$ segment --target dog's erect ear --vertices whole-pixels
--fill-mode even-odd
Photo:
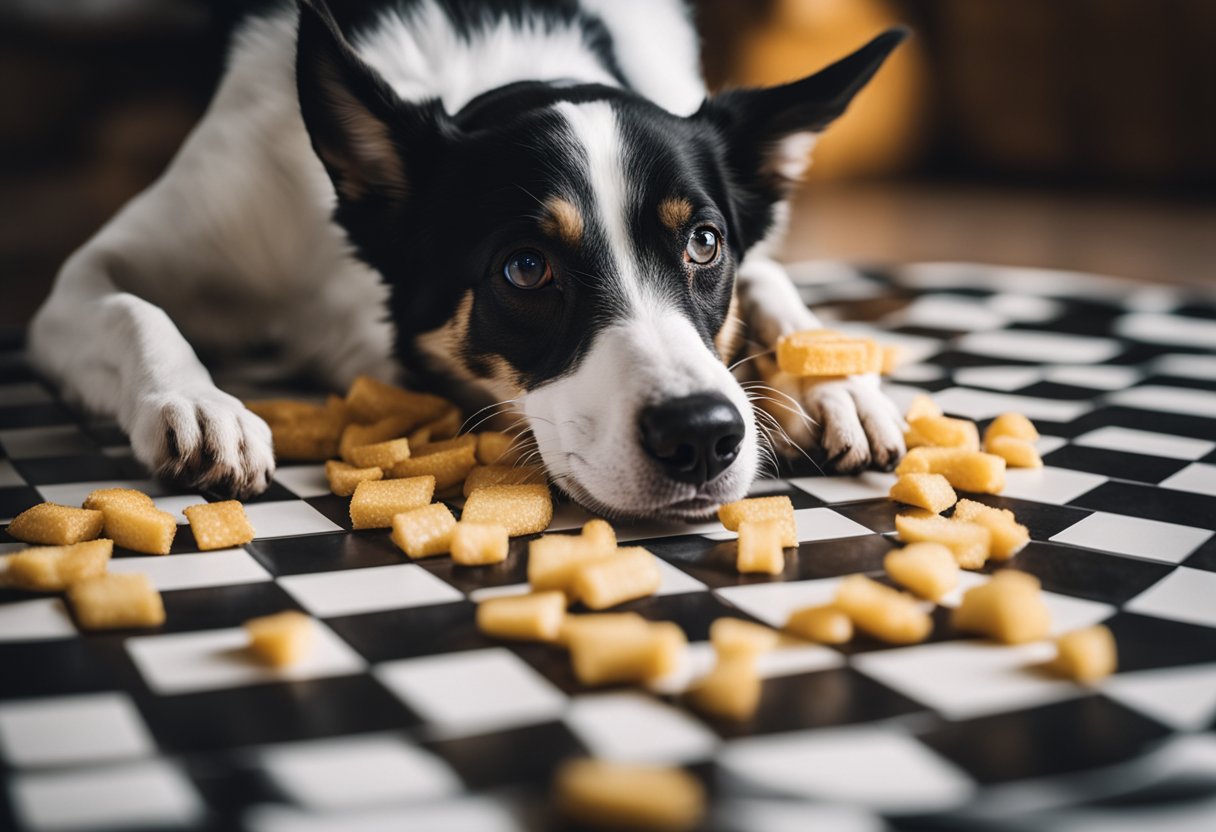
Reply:
[[[750,184],[780,195],[804,173],[815,136],[843,113],[855,96],[877,72],[887,57],[910,33],[904,27],[895,27],[884,32],[850,55],[804,79],[772,88],[728,90],[710,98],[693,118],[710,121],[721,130],[727,142],[729,158],[734,175],[740,178],[745,187]]]
[[[374,70],[367,66],[349,45],[324,0],[301,0],[296,65],[297,85],[302,115],[315,150],[328,171],[341,199],[351,204],[370,199],[402,199],[410,189],[410,165],[418,166],[418,154],[426,140],[437,139],[443,131],[439,121],[445,117],[438,102],[415,104],[403,102]]]

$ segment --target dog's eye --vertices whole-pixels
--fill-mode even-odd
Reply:
[[[695,230],[690,237],[686,247],[685,256],[687,261],[700,265],[708,265],[717,259],[720,248],[720,242],[717,232],[712,228],[704,226]]]
[[[542,253],[534,249],[523,249],[512,254],[507,261],[504,270],[504,276],[513,286],[523,289],[537,289],[547,284],[552,278],[552,271],[546,258]]]

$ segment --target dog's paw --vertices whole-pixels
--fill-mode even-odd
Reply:
[[[802,402],[807,414],[818,426],[819,441],[825,456],[825,468],[829,473],[852,474],[870,468],[887,471],[895,467],[905,452],[903,433],[903,420],[896,405],[881,391],[878,376],[870,374],[807,385],[802,392]]]
[[[131,439],[135,456],[162,478],[184,486],[239,499],[259,494],[268,488],[275,466],[271,434],[267,423],[244,407],[238,399],[213,387],[147,396],[137,403]]]

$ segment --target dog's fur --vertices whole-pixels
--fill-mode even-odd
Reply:
[[[554,480],[573,496],[606,514],[694,517],[745,494],[758,469],[761,438],[748,396],[727,368],[744,325],[749,342],[767,351],[782,334],[819,325],[769,252],[782,229],[789,187],[802,174],[814,136],[842,112],[904,34],[890,31],[820,74],[784,87],[707,95],[700,77],[697,37],[681,0],[360,0],[327,6],[317,1],[278,5],[247,20],[235,36],[228,69],[208,111],[164,175],[68,260],[31,329],[32,355],[70,398],[116,419],[129,432],[136,457],[163,476],[242,497],[265,489],[274,471],[268,426],[215,385],[203,362],[250,365],[250,356],[272,354],[277,376],[308,372],[338,390],[360,374],[436,387],[468,405],[508,402],[531,432]],[[903,451],[900,417],[870,376],[790,390],[813,419],[786,423],[798,442],[820,441],[831,467],[844,472],[892,465]],[[744,433],[734,464],[703,485],[672,480],[640,446],[637,414],[662,400],[705,391],[723,395],[743,414]],[[502,276],[513,251],[542,251],[555,276],[543,289],[518,289]],[[684,256],[690,233],[709,227],[721,238],[721,254],[703,266]]]

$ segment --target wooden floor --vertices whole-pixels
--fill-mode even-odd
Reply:
[[[884,183],[810,186],[797,199],[785,250],[786,259],[838,259],[868,263],[956,260],[1089,271],[1151,281],[1216,287],[1216,204],[976,187]],[[118,181],[95,172],[87,176],[64,175],[0,186],[0,214],[6,218],[0,239],[0,326],[24,325],[45,295],[59,263],[140,186],[126,177]]]

